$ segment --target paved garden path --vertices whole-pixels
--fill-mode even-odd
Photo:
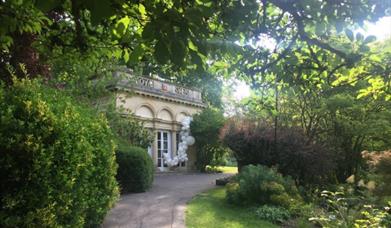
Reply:
[[[102,227],[123,227],[154,228],[167,227],[180,228],[185,227],[185,210],[186,204],[195,194],[215,186],[215,179],[230,174],[208,174],[190,173],[186,174],[176,173],[169,173],[167,174],[157,174],[153,185],[149,192],[123,195],[114,207],[109,213],[105,219]]]

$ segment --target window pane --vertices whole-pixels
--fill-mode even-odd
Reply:
[[[178,152],[179,141],[180,141],[178,132],[176,135],[176,149]]]

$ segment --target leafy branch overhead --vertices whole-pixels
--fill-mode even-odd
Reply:
[[[144,61],[150,64],[168,64],[177,69],[184,68],[203,70],[208,66],[223,59],[238,59],[237,63],[248,61],[247,72],[251,75],[261,74],[269,71],[276,72],[274,68],[290,54],[308,48],[325,50],[327,54],[341,58],[349,66],[361,58],[361,53],[367,51],[367,43],[374,40],[373,36],[365,38],[357,33],[355,40],[351,31],[347,29],[342,33],[343,28],[353,28],[358,25],[363,25],[364,21],[375,21],[386,14],[388,4],[380,0],[350,1],[267,0],[237,1],[232,0],[220,1],[203,0],[189,1],[181,1],[177,0],[165,1],[85,0],[38,0],[36,1],[6,1],[0,3],[1,20],[0,42],[2,65],[12,61],[7,57],[19,51],[15,47],[20,37],[33,36],[30,46],[41,45],[50,47],[73,47],[83,50],[91,49],[100,50],[109,56],[118,58],[132,66]],[[358,44],[358,49],[349,49],[353,42]],[[23,57],[18,62],[29,63]],[[315,61],[311,55],[310,61]]]

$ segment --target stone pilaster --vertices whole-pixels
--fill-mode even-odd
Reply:
[[[171,131],[171,153],[172,157],[173,157],[177,155],[176,140],[176,133],[178,132],[174,131]]]
[[[157,130],[153,130],[153,135],[154,139],[152,145],[152,158],[155,168],[157,167],[157,161],[158,149],[157,132],[158,132]]]

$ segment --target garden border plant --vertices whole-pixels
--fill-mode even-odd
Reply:
[[[33,226],[55,227],[59,226],[88,227],[100,225],[107,212],[113,205],[118,197],[118,188],[115,176],[117,167],[114,151],[115,147],[114,138],[106,119],[103,115],[98,115],[90,110],[78,104],[61,92],[43,85],[36,80],[22,80],[13,80],[13,85],[0,87],[0,167],[1,191],[0,226],[5,227],[26,227]]]
[[[152,185],[154,177],[154,167],[153,162],[150,156],[145,149],[139,147],[127,145],[121,145],[119,149],[117,150],[116,155],[117,162],[119,167],[118,168],[117,176],[116,177],[119,183],[120,187],[122,193],[135,192],[143,192],[150,188]]]

